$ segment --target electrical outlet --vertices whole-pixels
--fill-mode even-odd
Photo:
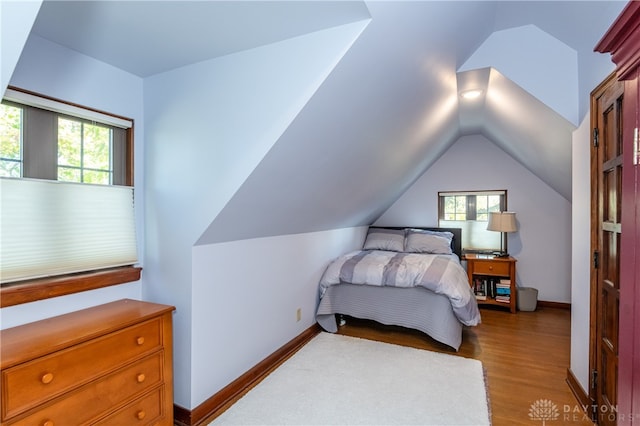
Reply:
[[[298,308],[296,312],[296,320],[298,323],[301,319],[301,308]]]

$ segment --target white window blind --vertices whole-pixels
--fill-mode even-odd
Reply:
[[[463,248],[468,249],[474,249],[497,250],[500,246],[501,233],[487,230],[487,221],[447,221],[439,220],[439,226],[445,227],[462,228],[462,234],[461,243]]]
[[[136,264],[137,260],[133,191],[133,187],[82,184],[45,180],[0,178],[0,283]]]

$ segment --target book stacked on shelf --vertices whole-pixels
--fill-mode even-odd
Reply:
[[[509,304],[511,301],[511,283],[510,279],[500,279],[492,277],[478,277],[474,279],[473,286],[473,290],[477,300],[482,301],[490,299],[499,302]]]
[[[510,279],[500,279],[500,281],[495,284],[495,301],[505,303],[510,303],[511,295],[511,283]]]
[[[476,278],[474,281],[474,293],[476,297],[477,300],[487,300],[488,286],[487,280],[485,279]]]

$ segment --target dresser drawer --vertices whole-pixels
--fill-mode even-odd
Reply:
[[[473,262],[473,273],[476,274],[496,275],[503,276],[510,276],[510,264],[507,262]]]
[[[144,396],[104,419],[94,424],[97,425],[108,425],[112,426],[117,425],[129,426],[154,424],[164,415],[165,417],[167,413],[163,413],[164,387],[162,387],[149,394]]]
[[[55,400],[51,403],[36,410],[34,414],[29,415],[13,423],[9,421],[9,425],[43,425],[62,426],[82,424],[97,418],[121,404],[125,403],[127,399],[145,392],[162,383],[163,353],[159,352],[155,354],[97,380]]]
[[[86,343],[80,344],[48,356],[10,368],[2,372],[2,398],[3,402],[2,415],[4,419],[20,414],[41,403],[91,381],[105,373],[115,370],[127,361],[160,348],[162,344],[162,322],[158,318]]]

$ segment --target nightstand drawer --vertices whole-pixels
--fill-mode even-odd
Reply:
[[[10,418],[60,394],[80,386],[107,372],[112,371],[128,360],[160,348],[162,343],[161,320],[153,320],[136,326],[130,327],[101,339],[89,342],[3,371],[3,418]]]
[[[508,262],[492,261],[486,261],[488,262],[480,261],[481,262],[476,261],[474,264],[473,271],[474,274],[496,275],[503,276],[510,276],[510,265]]]

